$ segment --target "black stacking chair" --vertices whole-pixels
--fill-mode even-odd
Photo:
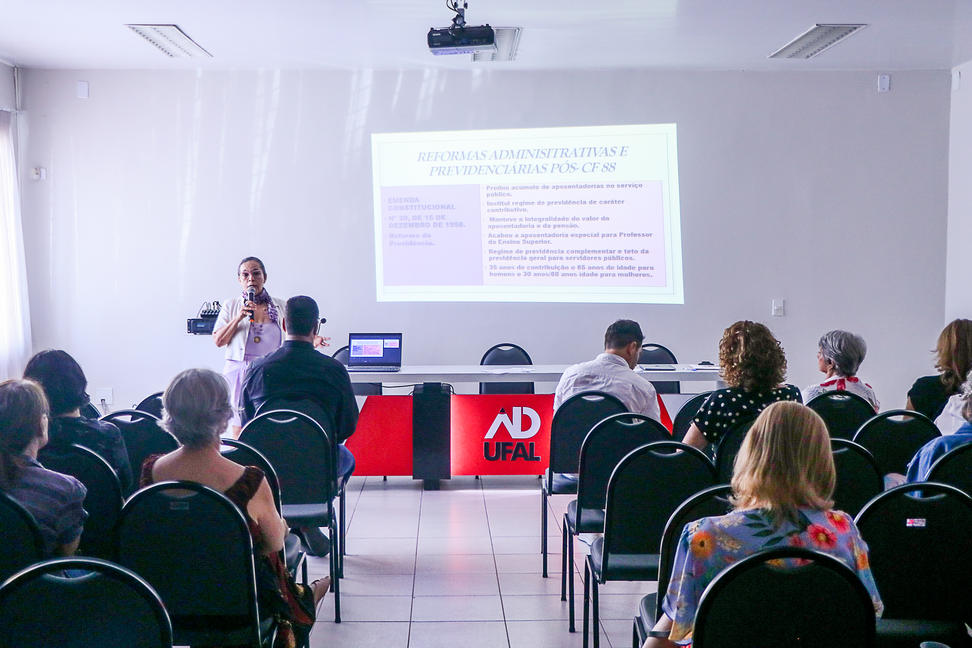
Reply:
[[[255,466],[262,470],[270,488],[278,513],[282,514],[279,480],[274,469],[267,459],[254,448],[238,440],[229,438],[222,438],[220,450],[222,456],[242,466]],[[301,569],[301,579],[305,586],[308,582],[308,572],[306,558],[306,554],[302,551],[299,538],[294,533],[288,533],[285,538],[285,545],[283,551],[283,556],[289,572],[296,577],[297,572]]]
[[[705,392],[696,395],[684,403],[678,411],[673,422],[672,440],[681,441],[684,437],[691,425],[694,418],[703,404],[712,392]]]
[[[322,408],[316,401],[297,395],[283,395],[266,400],[257,410],[257,414],[278,410],[290,410],[302,413],[310,417],[315,421],[326,431],[332,430],[334,426],[331,415]],[[338,576],[343,578],[343,558],[346,553],[346,485],[343,474],[336,472],[336,485],[339,501],[338,518],[339,552]],[[339,461],[339,454],[337,439],[328,432],[328,437],[331,441],[334,454],[335,470]]]
[[[354,394],[359,396],[382,395],[382,383],[364,383],[352,382],[352,390]],[[336,350],[331,357],[342,364],[347,367],[349,358],[349,347],[345,346]]]
[[[568,505],[563,521],[562,534],[562,599],[569,583],[569,631],[574,632],[574,585],[573,536],[582,533],[602,533],[604,529],[604,509],[608,482],[616,466],[634,449],[653,442],[671,440],[666,428],[656,421],[644,415],[633,413],[622,413],[609,416],[596,424],[586,436],[580,448],[577,498]]]
[[[170,648],[172,644],[172,630],[169,617],[157,593],[140,576],[125,568],[103,560],[87,558],[63,558],[39,563],[20,572],[0,587],[0,648],[45,648],[52,645],[61,648]],[[64,570],[84,570],[84,575],[72,577],[64,576]]]
[[[148,396],[133,407],[139,411],[149,413],[160,419],[162,418],[163,408],[162,400],[163,392],[159,391]]]
[[[806,405],[817,413],[823,419],[832,438],[852,439],[856,431],[867,421],[875,415],[875,411],[872,405],[858,395],[845,391],[829,391],[812,398]]]
[[[111,466],[100,456],[88,448],[77,444],[50,450],[42,449],[39,458],[44,467],[76,478],[88,489],[82,506],[89,515],[85,521],[78,550],[78,554],[114,561],[114,531],[123,503],[122,489],[117,475]]]
[[[489,348],[481,358],[480,365],[533,365],[532,361],[528,353],[521,347],[512,343],[500,343]],[[479,382],[479,394],[534,394],[534,384],[531,382]]]
[[[19,502],[0,491],[0,541],[4,549],[0,552],[0,582],[21,569],[44,559],[45,555],[44,541],[36,521],[31,514]]]
[[[683,530],[687,524],[705,517],[720,516],[729,513],[733,507],[729,500],[732,491],[730,485],[718,485],[701,491],[687,499],[675,510],[667,522],[661,538],[658,566],[657,592],[646,595],[640,602],[638,615],[634,619],[632,648],[641,648],[657,621],[663,613],[662,603],[670,581],[675,554]]]
[[[972,444],[967,444],[953,449],[936,460],[929,471],[928,481],[943,483],[954,486],[972,496]]]
[[[882,474],[895,473],[906,473],[908,464],[917,452],[928,442],[941,436],[940,432],[931,420],[920,413],[908,410],[890,410],[873,417],[860,427],[853,440],[871,452]]]
[[[541,533],[542,577],[547,578],[547,540],[548,516],[547,499],[550,494],[577,494],[577,480],[564,475],[577,476],[580,448],[584,439],[596,423],[611,415],[626,412],[626,406],[614,396],[601,392],[591,391],[577,394],[563,402],[555,413],[552,421],[549,457],[549,466],[541,482]],[[562,600],[566,598],[566,593],[562,591]]]
[[[952,486],[924,481],[919,484],[907,484],[885,491],[870,501],[857,515],[855,523],[868,546],[870,567],[886,609],[877,624],[878,644],[882,646],[916,646],[922,641],[939,641],[955,648],[970,645],[964,624],[972,621],[972,554],[969,550],[969,539],[972,535],[972,497]]]
[[[875,646],[875,613],[870,596],[855,572],[838,559],[823,553],[803,548],[781,548],[757,553],[731,565],[709,584],[700,599],[693,630],[693,648],[737,648],[741,646],[758,646],[762,648],[791,648],[795,646],[826,646],[830,648],[867,648]],[[794,559],[810,562],[795,566],[778,566],[779,559]]]
[[[159,594],[171,617],[175,644],[196,646],[233,645],[262,646],[273,636],[273,618],[261,619],[258,610],[253,543],[244,514],[224,494],[195,482],[167,481],[154,484],[138,491],[124,505],[117,529],[117,550],[118,562],[142,576]]]
[[[865,504],[884,490],[883,477],[871,453],[862,446],[846,439],[832,438],[831,443],[836,472],[836,487],[833,495],[834,509],[846,512],[855,517]]]
[[[625,456],[614,470],[608,483],[605,513],[604,534],[593,542],[586,563],[584,587],[584,644],[586,648],[592,615],[594,629],[599,628],[598,585],[612,580],[639,581],[657,580],[660,557],[658,553],[664,529],[673,512],[687,499],[700,491],[715,485],[715,471],[709,459],[696,448],[673,441],[661,441],[642,446]],[[599,647],[599,632],[594,631],[594,648]]]
[[[639,357],[638,364],[676,364],[677,360],[673,353],[667,348],[661,345],[649,343],[643,345]],[[657,393],[661,394],[666,393],[672,393],[676,394],[680,393],[680,383],[677,381],[651,381]]]
[[[100,418],[103,421],[111,422],[119,428],[125,441],[133,476],[133,485],[137,487],[142,464],[145,458],[153,454],[165,454],[178,448],[180,444],[176,438],[159,425],[159,418],[149,413],[136,410],[119,410]]]
[[[342,543],[333,502],[339,493],[337,481],[334,445],[327,431],[312,416],[293,410],[274,410],[258,414],[241,431],[240,440],[260,452],[274,468],[279,478],[283,517],[291,527],[328,527],[330,575],[334,594],[335,622],[340,622],[340,548]]]
[[[735,459],[749,430],[756,420],[755,416],[740,421],[728,430],[717,443],[715,450],[715,468],[719,483],[731,483]]]
[[[80,412],[81,416],[89,419],[93,419],[97,420],[102,416],[101,412],[92,403],[88,402],[80,408]]]

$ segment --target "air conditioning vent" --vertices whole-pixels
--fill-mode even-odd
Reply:
[[[494,27],[493,29],[495,36],[495,50],[476,51],[472,53],[472,61],[476,62],[497,61],[510,61],[515,59],[517,53],[520,36],[522,29],[519,27]]]
[[[769,58],[802,59],[808,59],[816,56],[867,26],[866,24],[817,24],[769,56]]]
[[[174,58],[188,58],[213,57],[210,53],[188,36],[179,26],[172,24],[127,24],[126,26],[143,38],[165,55]]]

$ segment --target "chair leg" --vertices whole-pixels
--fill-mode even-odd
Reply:
[[[338,577],[339,559],[339,550],[337,544],[337,528],[332,514],[331,521],[329,530],[333,539],[331,545],[330,558],[331,556],[331,585],[334,598],[334,619],[335,623],[341,623],[340,600],[340,578]]]
[[[574,571],[573,548],[573,534],[567,530],[567,522],[565,513],[564,520],[564,527],[567,538],[567,559],[565,563],[565,572],[570,572],[567,576],[568,588],[569,628],[569,632],[575,632],[575,617],[574,594]]]
[[[568,530],[565,524],[562,529],[562,565],[561,588],[561,600],[566,602],[567,598],[566,586],[567,568],[567,542],[568,544],[567,536]]]
[[[548,578],[548,561],[547,552],[548,548],[547,539],[547,529],[548,525],[547,516],[547,496],[545,490],[541,484],[541,542],[542,564],[542,578]]]
[[[590,628],[589,617],[590,589],[590,568],[585,561],[583,600],[583,638],[582,642],[583,648],[588,648],[589,642],[589,632]]]
[[[340,492],[340,531],[338,535],[339,547],[339,567],[338,572],[339,578],[343,578],[344,558],[346,554],[346,544],[347,540],[346,529],[346,484]]]
[[[632,648],[639,648],[639,640],[637,628],[637,621],[633,621],[632,626]]]
[[[588,571],[591,576],[591,599],[593,634],[593,648],[599,648],[599,604],[598,581],[594,576],[592,566],[588,563]]]

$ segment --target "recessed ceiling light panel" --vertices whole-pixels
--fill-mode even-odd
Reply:
[[[213,57],[210,53],[188,36],[179,26],[172,24],[127,24],[126,26],[167,56],[174,58],[188,58]]]
[[[808,59],[816,56],[867,26],[866,24],[815,24],[813,27],[769,56],[769,58],[802,59]]]

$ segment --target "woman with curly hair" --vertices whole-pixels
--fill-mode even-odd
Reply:
[[[720,372],[723,379],[730,387],[713,392],[701,407],[684,438],[684,442],[701,449],[717,441],[736,424],[758,414],[770,404],[779,401],[791,401],[802,402],[800,391],[797,387],[783,383],[786,371],[786,358],[779,342],[765,325],[750,321],[738,321],[724,331],[719,347]]]
[[[917,411],[934,420],[941,414],[950,397],[959,393],[961,385],[972,366],[972,319],[956,319],[947,325],[939,335],[935,349],[936,357],[935,367],[940,373],[936,375],[918,378],[908,392],[907,409]]]
[[[692,638],[696,611],[703,591],[728,566],[762,550],[783,547],[805,547],[833,555],[855,571],[871,596],[876,613],[881,614],[883,606],[869,567],[868,550],[850,515],[833,509],[832,494],[837,480],[828,432],[822,419],[810,409],[798,403],[780,402],[767,406],[747,434],[735,462],[731,483],[733,511],[723,516],[703,518],[685,526],[677,546],[670,583],[662,607],[664,613],[653,628],[656,632],[669,633],[667,638],[649,638],[643,648],[668,648],[689,643]]]

